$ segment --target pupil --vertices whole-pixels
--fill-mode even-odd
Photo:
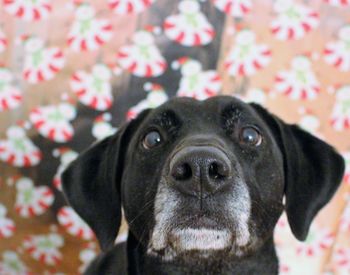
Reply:
[[[154,131],[154,132],[149,133],[147,136],[147,143],[149,146],[153,146],[159,143],[160,143],[161,139],[159,133],[158,133]]]
[[[247,142],[251,143],[255,141],[257,137],[257,133],[252,129],[246,129],[244,132],[244,140]]]

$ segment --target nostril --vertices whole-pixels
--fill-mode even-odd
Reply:
[[[213,179],[220,180],[225,178],[228,176],[228,172],[223,165],[218,164],[217,162],[214,162],[210,164],[209,169],[209,177]]]
[[[192,170],[189,164],[188,163],[185,163],[178,165],[173,169],[172,173],[172,177],[176,180],[180,181],[190,179],[192,176]]]

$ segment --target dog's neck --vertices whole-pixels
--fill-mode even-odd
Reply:
[[[145,274],[155,274],[159,275],[172,274],[176,275],[187,274],[203,274],[212,275],[221,274],[225,275],[238,274],[243,275],[262,274],[270,274],[268,275],[278,274],[278,262],[272,238],[268,240],[262,248],[254,254],[236,260],[228,259],[224,257],[217,261],[199,261],[185,264],[174,261],[163,261],[159,258],[147,255],[145,248],[131,235],[128,239],[127,249],[128,253],[128,274],[132,275]]]

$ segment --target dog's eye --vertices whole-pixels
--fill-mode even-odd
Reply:
[[[162,138],[159,132],[154,130],[153,130],[146,135],[143,140],[143,147],[147,149],[150,149],[158,145],[162,142]]]
[[[240,140],[241,142],[249,145],[258,146],[261,144],[262,140],[262,136],[259,132],[258,130],[253,127],[244,127],[246,128],[242,128],[240,135]]]

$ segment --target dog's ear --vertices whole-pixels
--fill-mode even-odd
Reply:
[[[102,249],[106,250],[112,246],[117,235],[121,221],[121,204],[120,185],[122,178],[125,154],[127,150],[128,144],[133,134],[141,122],[150,110],[145,110],[135,119],[121,127],[117,133],[95,144],[79,155],[79,157],[69,165],[62,175],[62,182],[63,190],[67,200],[77,213],[82,217],[95,233]]]
[[[302,241],[307,237],[310,225],[317,212],[331,199],[341,182],[344,171],[344,159],[331,146],[319,139],[296,126],[287,124],[275,116],[271,114],[262,107],[252,103],[251,105],[270,128],[279,146],[283,156],[285,180],[286,210],[289,223],[292,231],[296,238]]]

